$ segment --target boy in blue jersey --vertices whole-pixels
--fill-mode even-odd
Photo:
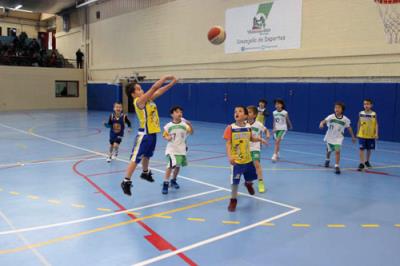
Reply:
[[[129,128],[129,131],[131,131],[131,123],[128,118],[127,115],[123,114],[122,109],[122,103],[116,102],[113,107],[114,111],[109,117],[108,123],[104,123],[105,127],[110,128],[110,134],[109,143],[110,141],[109,155],[107,158],[107,162],[109,163],[117,157],[118,155],[119,146],[121,142],[124,135],[125,124],[127,124]]]

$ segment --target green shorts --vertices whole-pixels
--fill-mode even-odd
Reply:
[[[340,151],[341,149],[341,145],[339,144],[333,144],[327,143],[327,148],[329,152],[336,151]]]
[[[274,138],[276,139],[281,138],[279,139],[283,139],[286,133],[286,130],[276,130],[274,134]]]
[[[261,155],[260,157],[260,151],[251,151],[251,156],[253,161],[260,161],[260,160]]]
[[[187,166],[187,159],[185,155],[168,155],[166,156],[167,160],[167,168],[183,167]]]

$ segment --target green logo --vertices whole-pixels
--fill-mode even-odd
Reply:
[[[258,10],[256,15],[253,19],[253,30],[261,30],[265,29],[266,25],[266,21],[269,15],[273,5],[273,1],[270,2],[259,4]]]

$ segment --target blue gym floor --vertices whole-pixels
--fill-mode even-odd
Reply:
[[[133,197],[123,196],[120,185],[136,132],[127,133],[121,145],[119,160],[107,165],[104,154],[108,149],[108,130],[101,125],[109,113],[102,112],[67,111],[37,112],[3,112],[0,117],[0,265],[259,265],[352,265],[400,265],[400,143],[380,142],[371,162],[375,167],[368,172],[357,172],[358,158],[357,145],[345,140],[342,156],[342,175],[336,176],[331,169],[323,168],[325,146],[322,140],[324,136],[289,132],[282,143],[281,162],[271,164],[272,146],[264,147],[261,155],[268,192],[264,194],[248,195],[242,185],[236,213],[228,213],[227,208],[229,196],[229,166],[225,154],[225,145],[222,136],[225,125],[193,121],[195,133],[189,140],[189,166],[182,171],[179,180],[182,189],[172,191],[166,196],[161,194],[161,185],[165,164],[164,153],[165,141],[159,137],[156,154],[151,163],[156,179],[156,183],[148,183],[134,176]],[[169,120],[163,119],[162,125]]]

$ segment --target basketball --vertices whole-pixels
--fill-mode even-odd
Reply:
[[[220,26],[214,26],[209,30],[208,35],[208,39],[211,43],[215,45],[219,45],[223,43],[224,42],[226,38],[226,34],[224,29]]]

